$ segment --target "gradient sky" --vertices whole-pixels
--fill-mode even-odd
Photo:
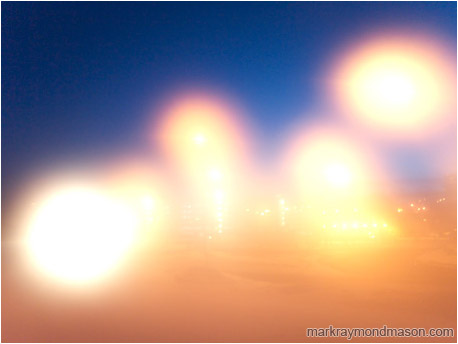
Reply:
[[[366,2],[344,3],[325,2],[291,3],[184,3],[54,2],[50,3],[2,2],[2,186],[10,186],[40,166],[71,158],[134,149],[143,143],[139,133],[146,120],[148,106],[184,84],[218,88],[236,98],[248,111],[251,121],[266,140],[266,147],[275,145],[283,130],[325,102],[318,82],[327,64],[339,49],[366,33],[398,26],[424,30],[441,36],[456,52],[456,2]],[[409,167],[401,170],[407,176],[421,176],[426,163],[407,150],[392,158]]]

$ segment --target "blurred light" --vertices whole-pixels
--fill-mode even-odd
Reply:
[[[126,204],[135,211],[139,219],[148,225],[144,229],[151,229],[152,218],[157,228],[162,228],[171,220],[168,213],[164,210],[165,204],[170,196],[169,186],[164,181],[167,177],[163,176],[160,168],[153,165],[142,157],[129,156],[125,156],[121,159],[117,159],[106,167],[106,172],[104,173],[103,184],[104,188],[109,191],[112,196],[122,200]],[[142,238],[143,245],[155,239],[158,232],[156,231]]]
[[[222,177],[233,176],[229,171],[245,158],[243,153],[247,151],[243,133],[244,129],[238,121],[240,116],[236,106],[223,98],[209,93],[201,92],[189,92],[172,97],[159,111],[159,116],[154,116],[161,119],[161,123],[154,125],[154,143],[159,140],[169,161],[176,165],[177,170],[186,178],[191,178],[194,187],[199,188],[204,176],[208,174],[211,181],[219,181]],[[217,165],[219,169],[208,170]]]
[[[326,167],[324,172],[326,177],[326,178],[330,184],[339,188],[343,187],[347,187],[350,184],[351,176],[349,169],[345,166],[340,164],[333,164],[331,165]]]
[[[211,169],[208,173],[209,178],[213,181],[221,181],[222,177],[222,174],[220,170],[216,169]]]
[[[147,212],[151,212],[153,210],[154,206],[154,201],[152,197],[148,196],[144,196],[141,201],[143,209]]]
[[[361,144],[348,138],[343,131],[332,128],[318,126],[294,135],[285,163],[291,174],[291,186],[308,207],[323,209],[333,205],[338,209],[353,204],[352,210],[356,205],[365,204],[367,208],[372,203],[367,201],[374,185],[373,180],[379,179],[384,180],[385,176],[377,169],[378,163],[374,161],[374,155],[364,151]],[[314,227],[322,220],[308,217],[303,221],[312,222]]]
[[[448,50],[439,44],[437,38],[415,37],[415,35],[403,36],[398,33],[392,36],[386,35],[377,37],[350,48],[344,56],[340,56],[333,79],[336,80],[335,91],[344,111],[350,115],[354,116],[378,129],[389,129],[392,134],[396,131],[404,133],[408,131],[413,135],[430,130],[437,125],[443,125],[456,108],[456,69],[454,65],[454,60]]]
[[[194,143],[198,145],[202,145],[207,142],[207,140],[203,135],[199,134],[198,134],[193,137],[193,139]]]
[[[124,205],[93,190],[82,188],[67,188],[50,196],[40,207],[31,224],[27,240],[29,250],[35,263],[47,272],[61,279],[73,282],[85,282],[100,277],[114,268],[133,243],[137,221],[132,211]]]
[[[217,203],[221,203],[223,201],[224,195],[223,191],[221,190],[215,190],[214,193],[214,198]]]

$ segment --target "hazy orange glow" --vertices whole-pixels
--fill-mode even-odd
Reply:
[[[169,188],[164,182],[163,172],[146,160],[135,156],[126,156],[110,164],[102,184],[111,197],[122,199],[134,212],[139,222],[139,237],[138,244],[146,247],[155,243],[163,235],[163,230],[171,220],[168,211],[168,207],[171,201]]]
[[[456,2],[342,2],[208,3],[106,3],[30,4],[8,1],[1,4],[3,51],[2,163],[1,343],[336,343],[457,342],[457,167]]]
[[[399,132],[404,134],[409,133],[413,136],[422,132],[428,131],[452,118],[456,108],[456,73],[453,60],[444,48],[436,42],[423,37],[406,37],[386,35],[369,39],[348,49],[344,56],[340,56],[333,76],[335,92],[344,112],[380,129],[389,129],[392,134]]]
[[[236,107],[218,97],[200,93],[192,92],[177,97],[165,106],[161,114],[163,119],[162,125],[155,129],[153,135],[160,138],[161,143],[172,159],[188,173],[199,179],[210,173],[214,177],[224,175],[226,180],[231,175],[227,172],[232,168],[235,161],[240,161],[243,156],[246,145],[242,127],[238,124],[239,114]]]
[[[168,161],[172,163],[181,186],[175,193],[175,198],[178,203],[195,203],[198,215],[193,217],[195,222],[205,229],[209,238],[223,233],[230,220],[227,215],[228,206],[235,204],[243,192],[248,168],[248,140],[245,134],[246,126],[242,125],[240,112],[237,107],[221,97],[207,93],[189,92],[175,97],[163,107],[160,113],[162,121],[159,125],[153,128],[153,137],[159,138],[161,146],[166,153]]]
[[[308,228],[323,229],[326,235],[343,235],[349,237],[356,235],[368,235],[367,227],[378,222],[382,227],[384,222],[380,215],[373,215],[379,213],[377,201],[371,196],[375,193],[374,181],[383,179],[382,173],[376,161],[357,142],[350,139],[338,131],[330,128],[316,127],[304,132],[300,132],[292,142],[285,165],[290,167],[290,175],[295,191],[306,206],[301,212],[302,221]]]
[[[128,202],[137,207],[143,208],[146,203],[152,204],[149,206],[145,208],[151,208],[154,202],[156,205],[166,197],[167,189],[161,181],[160,173],[150,164],[145,161],[133,158],[124,158],[111,165],[109,172],[106,173],[103,183],[115,197],[121,197]],[[149,199],[152,201],[145,201]]]
[[[252,301],[260,291],[252,286],[265,285],[264,279],[271,275],[279,285],[284,285],[283,275],[293,265],[305,283],[322,279],[321,289],[329,288],[328,277],[349,275],[348,289],[362,291],[366,286],[360,286],[361,275],[372,274],[373,283],[377,286],[394,273],[404,274],[404,270],[396,271],[397,258],[403,260],[404,247],[393,247],[404,241],[406,228],[415,231],[435,220],[430,214],[433,205],[421,199],[409,199],[405,202],[387,197],[380,187],[390,186],[391,174],[380,168],[382,162],[359,136],[343,128],[321,122],[297,128],[287,136],[287,148],[276,167],[286,175],[278,176],[262,166],[251,171],[244,144],[248,143],[234,111],[225,103],[210,96],[179,97],[164,110],[162,125],[153,128],[166,154],[164,161],[157,161],[146,155],[125,155],[92,168],[68,165],[70,174],[56,172],[34,182],[37,190],[24,193],[25,203],[34,208],[32,212],[21,209],[20,218],[29,221],[24,238],[27,273],[46,288],[51,285],[64,293],[76,291],[86,293],[116,286],[132,291],[126,298],[126,304],[140,314],[135,320],[149,322],[150,318],[142,316],[159,304],[165,309],[171,304],[184,313],[193,311],[183,306],[197,293],[201,293],[194,309],[204,306],[214,309],[215,286],[220,294],[233,292],[248,275],[255,282],[249,286],[256,292],[239,300],[241,305]],[[361,272],[358,268],[363,254],[377,264]],[[446,198],[442,196],[434,201],[439,207],[444,205]],[[268,292],[259,301],[261,305],[270,297]],[[182,300],[169,302],[182,292]],[[393,264],[384,265],[388,256]],[[402,100],[392,99],[400,106]],[[229,300],[226,307],[233,307]],[[381,252],[379,257],[372,252]]]
[[[315,203],[319,201],[329,202],[330,195],[334,198],[354,198],[358,195],[368,191],[370,179],[374,178],[374,173],[380,174],[374,168],[375,162],[358,146],[357,142],[353,142],[337,132],[331,129],[316,128],[299,134],[293,142],[285,166],[290,166],[293,178],[300,187],[305,197]]]

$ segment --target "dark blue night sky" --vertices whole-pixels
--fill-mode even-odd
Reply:
[[[360,2],[350,3],[318,2],[187,3],[103,2],[53,3],[2,2],[2,186],[8,186],[43,164],[54,163],[69,157],[97,154],[122,149],[134,149],[143,142],[138,134],[145,122],[149,106],[184,83],[221,89],[236,98],[244,105],[257,129],[274,144],[279,134],[308,109],[312,109],[324,102],[319,85],[320,77],[330,59],[342,46],[365,33],[396,26],[422,29],[443,36],[456,51],[456,2]]]

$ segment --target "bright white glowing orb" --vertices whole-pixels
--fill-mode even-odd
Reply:
[[[222,174],[220,170],[216,169],[211,169],[210,171],[209,169],[208,175],[209,179],[213,181],[217,182],[222,180]]]
[[[94,191],[80,188],[72,188],[55,194],[46,200],[39,209],[31,225],[28,238],[28,246],[33,259],[41,268],[55,277],[72,282],[85,282],[98,278],[112,270],[124,255],[133,242],[136,224],[135,217],[131,211],[119,203]]]
[[[355,116],[379,129],[388,129],[392,132],[404,133],[408,131],[414,133],[431,130],[435,125],[439,126],[450,119],[450,114],[456,113],[456,70],[448,53],[437,44],[426,39],[416,39],[386,36],[374,39],[356,46],[345,55],[338,64],[336,76],[336,93],[343,110],[350,115]]]
[[[331,164],[325,168],[324,173],[326,179],[332,186],[340,188],[346,187],[350,184],[351,180],[351,174],[349,169],[345,165],[337,164]]]
[[[141,202],[142,207],[145,212],[150,213],[153,211],[155,205],[154,200],[151,196],[146,195],[142,197]]]
[[[206,143],[207,141],[206,137],[201,134],[198,134],[193,137],[194,144],[195,143],[197,145],[202,145]]]
[[[397,111],[408,106],[412,106],[412,104],[418,91],[416,87],[414,78],[403,70],[398,70],[390,68],[379,68],[366,75],[366,78],[360,82],[362,82],[362,88],[366,92],[361,92],[361,96],[366,97],[377,107],[385,108],[386,111]]]

